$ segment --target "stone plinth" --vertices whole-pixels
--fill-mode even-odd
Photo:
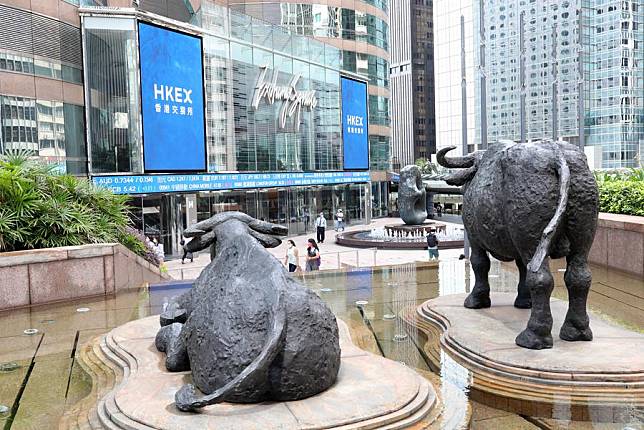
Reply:
[[[426,302],[417,309],[418,326],[432,337],[436,338],[436,329],[442,332],[439,345],[454,359],[471,372],[470,390],[472,398],[495,407],[526,415],[601,422],[627,422],[644,412],[644,361],[641,356],[644,349],[644,335],[617,326],[589,312],[590,326],[594,334],[594,340],[590,342],[567,342],[557,338],[567,310],[567,302],[556,299],[551,300],[554,345],[552,349],[528,350],[515,345],[515,338],[525,327],[531,311],[514,308],[513,303],[515,295],[507,293],[492,293],[492,308],[473,310],[462,307],[466,294],[443,296]]]
[[[225,403],[209,406],[196,413],[182,413],[174,406],[174,395],[180,387],[191,380],[190,372],[169,373],[164,368],[164,355],[155,350],[154,339],[159,327],[158,315],[124,324],[106,335],[101,343],[102,355],[110,367],[118,369],[115,373],[123,375],[119,383],[99,401],[96,416],[103,427],[113,429],[264,429],[376,429],[391,429],[406,428],[422,422],[424,429],[432,425],[439,413],[438,400],[432,385],[417,373],[401,364],[366,352],[353,345],[346,324],[338,320],[341,336],[342,362],[337,382],[329,390],[307,399],[290,402],[268,402],[257,404],[235,404]]]

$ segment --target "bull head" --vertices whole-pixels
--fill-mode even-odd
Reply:
[[[447,157],[446,153],[456,148],[456,146],[451,146],[439,150],[437,154],[437,163],[443,167],[455,169],[453,168],[465,169],[450,174],[445,177],[446,184],[457,186],[460,186],[465,184],[473,178],[478,169],[478,164],[483,153],[478,151],[461,157]]]
[[[185,247],[191,252],[194,252],[202,250],[216,243],[216,227],[230,220],[236,220],[246,225],[248,234],[254,238],[266,248],[272,248],[281,245],[280,236],[284,236],[289,232],[286,227],[255,219],[246,214],[239,212],[224,212],[215,215],[208,219],[200,222],[189,227],[183,233],[185,237],[194,237]]]

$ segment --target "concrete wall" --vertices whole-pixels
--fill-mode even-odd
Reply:
[[[76,299],[84,297],[111,294],[120,290],[140,287],[146,282],[158,282],[171,278],[166,274],[162,274],[159,269],[119,244],[97,244],[89,245],[0,253],[0,310]]]
[[[598,227],[589,258],[592,263],[619,270],[642,277],[644,276],[644,217],[601,213],[599,217]]]

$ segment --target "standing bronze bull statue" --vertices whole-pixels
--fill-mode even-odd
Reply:
[[[588,254],[594,239],[598,213],[598,192],[595,180],[587,165],[585,156],[577,147],[564,142],[543,141],[528,143],[502,142],[491,146],[484,152],[476,152],[463,157],[446,157],[446,153],[456,147],[444,148],[437,153],[437,163],[448,168],[463,168],[445,179],[449,185],[463,185],[463,222],[471,244],[471,262],[475,275],[475,286],[463,304],[468,308],[477,309],[491,307],[488,273],[490,266],[488,252],[497,259],[503,261],[515,261],[521,275],[514,307],[532,309],[527,328],[516,337],[516,345],[532,349],[552,348],[553,342],[551,333],[553,321],[550,308],[550,297],[555,283],[549,269],[549,259],[566,257],[567,267],[564,278],[569,298],[569,308],[559,334],[560,338],[567,341],[589,341],[593,338],[586,309],[587,296],[591,285],[591,273],[588,263]]]

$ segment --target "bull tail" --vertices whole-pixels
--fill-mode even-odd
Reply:
[[[247,384],[254,379],[266,375],[268,368],[280,351],[280,348],[285,335],[286,319],[286,307],[284,301],[284,293],[280,291],[273,318],[267,341],[259,355],[238,375],[229,382],[209,395],[202,396],[198,396],[194,384],[189,384],[185,385],[175,394],[175,402],[178,409],[182,411],[193,411],[197,409],[224,401],[227,396],[239,388],[241,384],[246,383]]]
[[[560,182],[559,201],[554,215],[542,233],[541,239],[533,256],[527,266],[528,270],[534,272],[538,271],[548,253],[552,239],[558,227],[565,212],[568,200],[570,179],[570,171],[564,155],[558,145],[555,149],[557,161],[557,171]]]

